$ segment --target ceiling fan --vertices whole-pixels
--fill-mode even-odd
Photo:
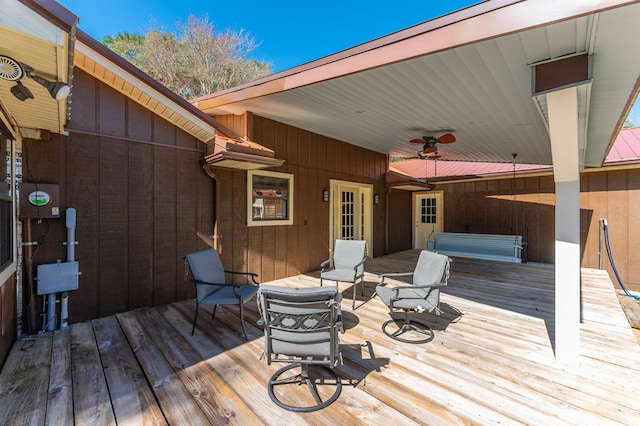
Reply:
[[[418,157],[423,159],[428,158],[434,159],[439,157],[437,154],[437,149],[436,144],[446,144],[453,143],[457,140],[454,135],[450,133],[447,133],[437,138],[432,136],[424,136],[420,139],[413,139],[409,141],[412,143],[419,144],[423,144],[422,150],[418,153]]]

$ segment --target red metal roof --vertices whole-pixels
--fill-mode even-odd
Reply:
[[[412,159],[390,163],[390,169],[412,177],[421,179],[430,178],[428,179],[451,177],[470,177],[513,173],[513,163],[466,162],[441,160],[437,161],[431,160]],[[640,163],[640,127],[621,130],[611,150],[605,160],[605,167],[623,163]],[[523,164],[516,164],[516,173],[551,170],[551,165]]]
[[[413,159],[403,161],[393,162],[390,165],[390,169],[419,179],[439,177],[468,177],[493,174],[513,173],[513,163],[462,162],[458,161],[428,160]],[[550,165],[540,165],[516,164],[516,171],[519,172],[545,169],[549,169]]]
[[[640,162],[640,127],[636,127],[634,128],[624,129],[620,131],[613,146],[605,160],[605,165],[620,162]]]

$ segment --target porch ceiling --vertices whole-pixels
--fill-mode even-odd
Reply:
[[[34,74],[52,81],[69,82],[69,53],[72,48],[74,31],[77,17],[57,4],[49,4],[46,8],[35,0],[14,1],[0,0],[0,55],[4,55],[34,68]],[[11,88],[16,85],[15,81],[0,80],[0,104],[11,122],[9,127],[17,127],[23,137],[34,137],[42,129],[56,133],[62,133],[67,119],[67,100],[58,101],[52,98],[45,87],[27,77],[22,77],[21,82],[33,93],[34,99],[18,100],[11,92]]]
[[[210,114],[240,114],[246,111],[393,156],[414,157],[420,148],[407,142],[425,135],[438,136],[449,131],[455,134],[457,142],[440,148],[441,159],[492,162],[511,162],[515,151],[519,163],[552,164],[544,95],[536,99],[532,95],[532,64],[582,53],[593,55],[593,81],[579,91],[581,166],[600,167],[636,96],[640,71],[640,5],[638,1],[559,2],[555,0],[532,0],[521,2],[491,0],[252,83],[195,100],[197,107]]]

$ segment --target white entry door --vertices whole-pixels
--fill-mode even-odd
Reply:
[[[442,191],[432,191],[434,192],[414,194],[414,221],[415,225],[414,234],[414,243],[413,245],[415,249],[427,249],[427,240],[435,238],[435,232],[443,232],[442,207]],[[429,248],[433,247],[430,244]]]
[[[331,192],[332,210],[330,232],[331,247],[335,239],[356,240],[366,240],[369,253],[372,249],[371,242],[372,230],[372,189],[370,185],[361,184],[350,182],[331,180]]]

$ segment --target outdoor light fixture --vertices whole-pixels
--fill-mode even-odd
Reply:
[[[69,95],[71,91],[70,87],[66,83],[60,82],[52,82],[47,80],[42,77],[28,73],[27,75],[37,82],[45,87],[49,92],[52,97],[57,100],[62,100],[66,99]]]
[[[379,204],[379,196],[378,194],[374,194],[374,204]]]
[[[322,198],[323,202],[328,202],[329,200],[329,191],[325,189],[322,192]]]
[[[15,86],[14,86],[10,89],[12,94],[18,99],[22,101],[24,101],[27,99],[34,99],[34,97],[31,91],[19,81],[17,81]]]
[[[16,81],[16,86],[11,87],[11,93],[18,99],[22,101],[34,98],[32,92],[25,86],[20,81],[25,75],[45,87],[48,91],[53,99],[59,100],[63,100],[67,98],[71,91],[70,87],[65,83],[61,82],[53,82],[37,75],[32,74],[34,70],[31,66],[19,62],[7,56],[0,55],[0,78],[11,81]]]

